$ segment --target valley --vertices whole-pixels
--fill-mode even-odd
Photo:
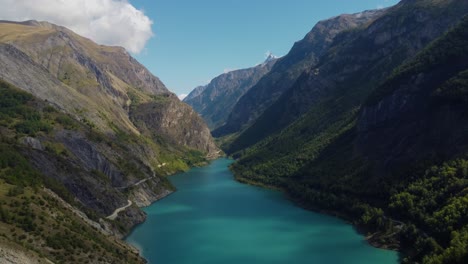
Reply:
[[[403,1],[387,9],[340,16],[319,22],[302,40],[294,45],[289,53],[277,61],[270,72],[265,75],[239,99],[224,125],[212,131],[226,153],[237,160],[230,166],[237,180],[245,183],[281,190],[299,205],[312,210],[336,215],[351,222],[370,238],[372,245],[399,250],[402,254],[401,263],[464,263],[468,256],[466,250],[467,210],[468,206],[466,193],[467,183],[466,165],[467,151],[466,84],[467,6],[465,1]],[[292,79],[283,78],[276,80],[282,74]]]
[[[133,48],[102,44],[61,25],[39,20],[16,21],[0,20],[0,263],[308,263],[312,261],[327,263],[392,263],[462,264],[468,262],[468,2],[464,0],[402,0],[393,6],[334,16],[317,22],[301,40],[291,44],[288,54],[278,57],[267,51],[265,60],[246,68],[225,68],[223,73],[203,82],[182,100],[137,59],[152,55],[150,49],[136,55]],[[174,45],[192,43],[186,52],[172,55],[175,61],[186,56],[185,64],[192,65],[190,50],[201,47],[194,40],[173,41]],[[108,0],[120,8],[129,8],[151,27],[152,21],[127,1]],[[213,43],[229,37],[229,33],[218,30]],[[201,69],[217,56],[206,54],[206,61],[196,62]],[[156,35],[154,43],[166,42],[173,35]],[[185,80],[191,73],[175,72],[176,80]],[[128,30],[123,26],[119,29],[105,27],[108,34]],[[240,49],[227,52],[241,58]]]

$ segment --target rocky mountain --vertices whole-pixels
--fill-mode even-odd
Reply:
[[[139,263],[143,261],[118,239],[129,231],[131,227],[145,220],[145,214],[138,208],[149,204],[169,194],[174,189],[164,176],[187,169],[191,166],[218,156],[219,150],[214,143],[207,125],[190,107],[183,103],[154,76],[126,52],[123,48],[98,45],[90,40],[82,37],[65,28],[48,23],[35,21],[17,22],[1,21],[0,26],[0,47],[1,111],[0,119],[1,153],[0,195],[12,203],[7,205],[13,214],[4,213],[1,218],[0,229],[13,231],[5,233],[0,243],[24,250],[24,246],[55,262],[68,261],[79,258],[87,258],[94,263]],[[45,228],[42,223],[50,220],[38,218],[42,214],[63,216],[51,221],[56,229]],[[47,201],[27,208],[14,205],[23,199]],[[77,240],[72,249],[64,248],[68,243],[53,244],[66,238]],[[85,233],[60,221],[79,223],[78,228],[94,230]],[[102,244],[98,249],[105,253],[100,254],[88,249],[96,246],[92,243]],[[114,211],[122,207],[127,208],[116,216],[111,216]],[[33,216],[22,219],[30,210],[34,211]],[[23,181],[20,176],[33,175],[37,180],[28,177]],[[38,231],[31,236],[30,228]]]
[[[214,143],[209,130],[204,122],[201,122],[199,115],[190,107],[177,101],[171,95],[166,97],[161,97],[153,101],[139,104],[130,110],[130,114],[134,122],[143,134],[151,138],[164,137],[167,142],[172,145],[187,146],[195,150],[201,151],[206,154],[206,158],[213,159],[219,156],[220,151]]]
[[[165,105],[175,109],[168,111],[180,114],[171,118],[176,121],[189,119],[203,128],[203,122],[189,111],[177,112],[178,108],[186,108],[172,93],[171,94],[158,78],[153,75],[126,52],[123,48],[98,45],[87,39],[79,36],[65,28],[44,22],[29,21],[24,23],[8,22],[0,23],[3,34],[0,40],[2,50],[1,55],[2,70],[0,77],[9,82],[31,93],[39,98],[47,101],[78,119],[85,120],[103,132],[114,134],[116,129],[137,135],[141,133],[132,121],[130,108],[145,103],[156,101],[161,97],[173,103]],[[186,133],[187,144],[180,145],[209,153],[218,150],[211,140],[208,129],[200,129],[200,135]],[[202,148],[198,149],[196,144],[190,146],[191,137],[201,138],[206,141]],[[148,125],[156,126],[160,123],[155,120],[145,120],[153,123]],[[188,116],[179,115],[183,112]]]
[[[198,86],[191,91],[183,100],[185,102],[194,98],[198,96],[206,89],[206,85],[201,85],[203,86]]]
[[[327,20],[321,21],[300,41],[294,44],[294,45],[288,54],[277,61],[269,73],[265,76],[243,96],[238,101],[231,112],[225,125],[213,131],[213,135],[218,137],[241,131],[251,124],[288,89],[290,88],[304,71],[314,67],[320,57],[327,51],[337,35],[351,30],[367,24],[379,17],[385,10],[374,10],[352,15],[345,14]]]
[[[441,10],[451,17],[453,12],[454,19],[440,16],[433,18],[434,13],[439,7],[424,6],[418,8],[418,3],[408,3],[404,1],[395,7],[387,10],[385,16],[381,17],[361,28],[340,34],[335,41],[316,64],[312,66],[268,109],[262,114],[227,148],[230,153],[249,146],[272,134],[284,128],[311,109],[311,106],[328,103],[327,100],[332,100],[337,95],[349,94],[340,104],[344,112],[348,112],[358,107],[369,92],[389,75],[396,66],[415,55],[417,51],[423,48],[432,40],[439,36],[457,21],[464,14],[462,7],[459,12],[448,7]],[[401,31],[394,31],[391,27],[400,27]],[[448,1],[447,6],[459,4]],[[416,18],[410,16],[411,11],[415,13]],[[397,22],[398,17],[402,17],[403,22]]]
[[[254,67],[246,69],[237,70],[222,74],[214,79],[207,85],[198,87],[191,92],[183,101],[194,108],[204,119],[212,130],[224,125],[228,117],[237,101],[256,84],[263,76],[269,72],[276,62],[277,58],[270,54],[265,61],[265,62]]]
[[[293,85],[288,89],[224,150],[240,158],[232,167],[237,179],[244,182],[281,188],[292,198],[303,206],[336,214],[353,222],[369,235],[372,244],[403,250],[402,263],[464,263],[468,255],[466,240],[468,233],[466,213],[468,183],[466,174],[468,149],[466,133],[467,129],[466,86],[467,26],[468,2],[459,0],[446,1],[419,0],[415,1],[402,1],[397,5],[384,11],[379,17],[360,27],[338,34],[316,63],[302,73]]]

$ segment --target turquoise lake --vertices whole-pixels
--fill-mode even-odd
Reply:
[[[179,190],[166,198],[144,209],[148,216],[146,222],[136,227],[126,240],[140,250],[142,255],[152,264],[255,264],[300,264],[304,263],[345,264],[393,264],[398,263],[398,252],[378,249],[368,245],[363,236],[358,234],[352,226],[339,219],[305,210],[296,206],[279,192],[246,185],[236,182],[228,168],[232,161],[228,159],[219,159],[205,167],[193,169],[185,173],[172,176],[169,179]]]

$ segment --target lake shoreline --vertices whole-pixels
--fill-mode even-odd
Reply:
[[[337,217],[343,220],[347,223],[353,226],[358,233],[363,236],[368,243],[372,246],[376,248],[395,251],[401,254],[401,249],[399,246],[399,242],[396,238],[392,237],[390,239],[390,243],[383,243],[381,242],[383,238],[389,239],[388,235],[384,233],[379,231],[370,233],[370,228],[364,225],[361,225],[354,223],[352,217],[340,211],[323,209],[316,206],[315,207],[304,203],[298,199],[293,198],[286,189],[275,186],[268,185],[243,178],[238,176],[231,171],[234,175],[234,179],[240,183],[263,188],[278,191],[284,194],[286,198],[292,202],[299,207],[316,213],[328,215]]]
[[[176,176],[170,181],[177,189],[158,203],[154,202],[155,207],[147,206],[145,210],[148,216],[143,223],[135,226],[125,237],[125,242],[138,249],[140,256],[150,263],[187,263],[186,258],[195,259],[208,258],[220,260],[232,260],[239,257],[256,256],[245,263],[269,263],[264,261],[272,258],[271,249],[279,246],[280,252],[286,246],[290,248],[300,247],[309,243],[318,245],[306,251],[305,255],[291,255],[285,259],[299,261],[296,263],[303,263],[318,256],[334,259],[339,263],[347,263],[345,255],[359,261],[366,259],[367,263],[377,263],[369,259],[389,261],[384,263],[399,263],[397,253],[385,253],[372,250],[369,243],[363,243],[363,232],[356,232],[356,228],[345,217],[329,212],[308,208],[293,200],[283,189],[240,180],[228,169],[232,160],[220,159],[205,167],[199,167],[202,171],[196,170],[180,177]],[[333,247],[343,242],[348,246],[342,248],[343,252],[350,252],[343,255],[323,254],[321,247]],[[182,258],[171,250],[175,248],[186,248],[188,244],[195,246],[195,250],[188,251]],[[277,212],[284,212],[279,219],[285,226],[268,229],[271,219],[277,219]],[[215,253],[203,253],[203,255],[192,255],[198,251],[196,244],[205,248],[216,247]],[[284,244],[284,238],[295,238],[285,234],[283,230],[291,230],[299,240]],[[257,251],[252,252],[252,246],[245,247],[246,243],[252,243],[260,246]],[[318,240],[313,237],[325,231],[327,236]],[[298,223],[298,219],[302,219],[303,227],[292,231]],[[261,237],[267,235],[267,239],[258,241],[259,235],[251,236],[257,232]],[[229,244],[238,240],[243,241],[241,245]],[[170,233],[175,231],[183,234],[184,239],[180,240],[178,233]],[[199,227],[200,222],[210,224]],[[259,188],[249,188],[248,186],[262,187],[263,191]],[[229,247],[230,251],[218,250]],[[310,220],[309,215],[318,215]],[[284,258],[284,253],[275,257]],[[334,215],[335,220],[326,218]],[[228,217],[218,218],[226,213]],[[315,218],[320,219],[318,227]],[[197,263],[215,263],[210,261]],[[263,261],[257,262],[258,256]],[[237,225],[241,229],[232,228]],[[271,201],[280,201],[274,202],[271,208]],[[266,224],[260,219],[266,219]],[[283,231],[277,233],[278,228]],[[200,244],[199,240],[206,241]],[[268,237],[273,235],[276,239]],[[232,227],[226,230],[226,226]],[[300,218],[296,217],[299,212]]]

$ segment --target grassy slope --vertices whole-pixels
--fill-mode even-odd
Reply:
[[[4,243],[15,244],[22,250],[26,249],[37,253],[40,257],[49,259],[56,263],[98,263],[102,262],[119,263],[145,263],[136,252],[113,237],[107,237],[86,223],[54,197],[42,189],[41,184],[22,183],[17,185],[8,183],[5,179],[0,179],[0,237],[1,235],[0,245]],[[5,153],[3,148],[2,159]]]

